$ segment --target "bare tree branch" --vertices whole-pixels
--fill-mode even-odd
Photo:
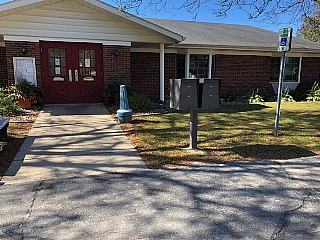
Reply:
[[[146,7],[158,12],[162,11],[167,12],[168,5],[174,4],[178,10],[185,10],[195,18],[197,17],[202,8],[210,6],[214,15],[218,17],[224,17],[234,8],[239,9],[246,13],[249,19],[260,19],[264,21],[275,23],[284,14],[291,16],[287,23],[297,21],[303,16],[311,16],[316,10],[315,4],[319,3],[320,0],[183,0],[180,2],[173,0],[114,0],[120,9],[127,11],[130,10],[134,10],[138,13],[142,10],[142,6]]]

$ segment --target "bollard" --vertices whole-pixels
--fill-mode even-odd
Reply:
[[[132,122],[132,111],[129,107],[128,98],[127,94],[126,87],[125,85],[121,85],[120,88],[120,109],[117,110],[118,123],[120,124]]]

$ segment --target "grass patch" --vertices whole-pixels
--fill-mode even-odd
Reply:
[[[282,103],[279,136],[275,137],[273,133],[276,107],[276,103],[271,103],[222,106],[218,109],[209,112],[199,113],[198,138],[198,150],[189,150],[183,149],[189,146],[189,112],[179,112],[160,115],[134,117],[134,124],[126,124],[121,126],[128,132],[129,137],[149,167],[153,168],[168,167],[175,165],[197,165],[201,164],[240,161],[248,161],[282,159],[287,159],[299,157],[312,156],[320,154],[320,103],[314,102],[299,102],[297,103]]]

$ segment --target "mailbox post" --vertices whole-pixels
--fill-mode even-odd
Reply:
[[[170,107],[179,110],[190,110],[190,149],[197,149],[197,136],[198,116],[199,110],[204,109],[208,109],[219,108],[220,90],[221,79],[203,79],[170,79]]]

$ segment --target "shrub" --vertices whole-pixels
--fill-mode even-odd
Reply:
[[[145,112],[149,111],[154,108],[155,104],[150,98],[145,95],[141,93],[133,92],[131,91],[129,95],[128,93],[129,106],[133,111],[138,112]]]
[[[25,80],[20,80],[18,84],[14,85],[8,86],[6,90],[8,94],[12,95],[17,101],[19,99],[30,100],[32,104],[34,104],[41,105],[46,98],[44,92],[40,89],[33,85],[32,85]]]
[[[222,96],[220,100],[222,103],[225,102],[231,102],[235,101],[236,97],[235,99],[235,94],[229,91],[228,93]]]
[[[257,89],[253,91],[249,94],[245,96],[244,96],[242,100],[245,102],[250,103],[257,103],[264,102],[264,101],[263,97],[259,94],[259,89]]]
[[[318,82],[314,82],[314,83],[310,91],[307,95],[307,96],[306,100],[309,101],[320,101],[320,87]]]
[[[126,85],[127,94],[129,95],[131,93],[131,89],[123,82],[117,81],[113,81],[105,86],[103,93],[105,100],[106,98],[107,104],[114,105],[116,104],[116,99],[119,99],[120,95],[120,85]]]
[[[18,113],[19,111],[18,103],[17,102],[14,98],[13,96],[9,95],[4,93],[3,89],[0,89],[0,115],[5,116],[10,116]]]
[[[286,102],[295,102],[294,98],[293,97],[290,92],[290,89],[286,89],[282,95],[281,101]]]

